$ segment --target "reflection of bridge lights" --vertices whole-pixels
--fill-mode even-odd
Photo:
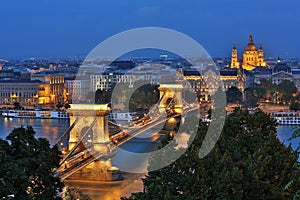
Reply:
[[[157,133],[152,136],[152,140],[153,142],[158,140],[160,137],[161,136]]]
[[[177,122],[176,121],[176,119],[175,118],[171,118],[167,121],[171,123]]]

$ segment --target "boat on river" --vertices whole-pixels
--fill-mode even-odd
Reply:
[[[277,121],[279,125],[300,125],[300,114],[297,112],[274,112],[272,113],[271,114],[272,118],[277,120],[275,121]]]
[[[51,119],[69,119],[69,115],[67,112],[63,111],[44,110],[6,110],[8,111],[3,111],[1,115],[4,117],[19,118],[34,118]]]

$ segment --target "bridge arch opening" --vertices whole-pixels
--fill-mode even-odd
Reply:
[[[160,94],[160,100],[159,111],[162,112],[167,112],[167,115],[171,110],[171,112],[181,114],[183,110],[182,98],[182,94],[183,88],[182,84],[174,83],[176,84],[161,84],[159,88]]]

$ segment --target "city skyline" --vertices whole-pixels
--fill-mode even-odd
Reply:
[[[246,0],[240,1],[235,0],[225,1],[200,1],[191,0],[183,2],[176,0],[171,3],[167,0],[150,2],[131,1],[130,4],[122,1],[107,2],[91,1],[87,2],[73,1],[31,1],[35,3],[21,2],[1,2],[2,10],[0,14],[2,21],[2,27],[0,41],[0,58],[9,59],[35,57],[52,57],[85,56],[102,41],[120,32],[134,28],[150,26],[169,28],[183,33],[193,38],[203,46],[212,57],[230,57],[233,43],[237,43],[238,51],[242,52],[247,43],[249,34],[252,33],[256,45],[262,42],[264,46],[266,57],[300,57],[299,40],[297,40],[300,30],[297,25],[300,21],[300,15],[297,8],[300,3],[296,0],[264,2],[256,0],[250,1]]]

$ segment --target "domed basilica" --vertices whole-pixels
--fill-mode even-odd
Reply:
[[[260,46],[257,51],[257,48],[253,41],[253,37],[252,34],[250,34],[248,44],[245,48],[244,50],[242,64],[242,68],[246,70],[251,71],[257,67],[260,66],[265,67],[266,65],[266,63],[264,57],[264,53],[263,48],[261,43]],[[237,49],[235,43],[232,50],[231,67],[232,68],[239,68],[240,66]]]

